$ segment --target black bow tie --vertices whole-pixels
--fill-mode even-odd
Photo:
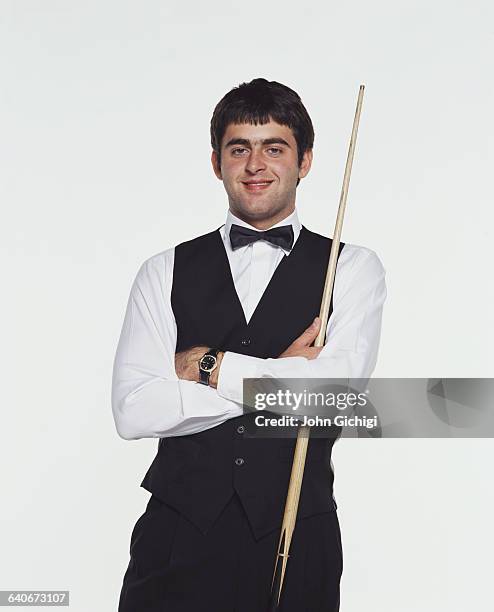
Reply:
[[[234,224],[232,224],[230,231],[230,240],[232,249],[234,249],[250,244],[259,240],[264,240],[288,250],[292,249],[294,238],[294,234],[292,225],[287,225],[278,227],[265,231],[258,231]]]

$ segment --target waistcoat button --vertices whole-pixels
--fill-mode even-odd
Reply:
[[[236,458],[235,461],[236,465],[239,466],[243,465],[244,463],[244,459],[242,458]]]
[[[237,428],[237,433],[242,434],[244,433],[245,429],[246,428],[242,425]]]
[[[247,338],[241,340],[241,345],[244,346],[249,346],[251,344],[251,340]]]

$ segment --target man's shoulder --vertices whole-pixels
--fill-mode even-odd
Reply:
[[[185,251],[192,253],[196,251],[201,250],[210,246],[217,246],[218,241],[221,237],[219,231],[223,225],[206,233],[182,242],[174,247],[176,252]]]
[[[352,256],[361,259],[376,257],[378,257],[376,252],[372,249],[365,246],[352,243],[345,242],[344,250],[348,256]]]
[[[217,235],[220,236],[219,231],[220,227],[205,234],[186,240],[152,255],[145,259],[141,266],[151,268],[165,268],[170,265],[172,265],[177,251],[186,250],[194,251],[203,248],[208,243],[217,241]]]
[[[381,277],[385,275],[385,269],[380,258],[374,250],[368,247],[351,243],[346,243],[340,255],[339,263],[349,274],[358,276],[362,275],[370,277]]]
[[[363,261],[367,259],[373,259],[380,260],[376,252],[370,248],[365,246],[347,242],[343,240],[341,242],[342,246],[340,261]],[[329,248],[331,241],[330,237],[317,233],[308,229],[307,227],[303,226],[309,237],[322,248]]]
[[[173,261],[174,253],[174,246],[166,249],[159,252],[153,254],[147,258],[142,262],[141,267],[152,268],[162,268],[166,266],[168,261]]]

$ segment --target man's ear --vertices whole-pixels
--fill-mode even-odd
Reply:
[[[308,173],[311,167],[312,162],[313,158],[313,149],[309,149],[304,152],[303,157],[301,163],[299,167],[299,179],[304,178]]]
[[[213,168],[213,170],[218,179],[222,180],[222,177],[221,170],[218,158],[217,152],[213,150],[211,154],[211,160]]]

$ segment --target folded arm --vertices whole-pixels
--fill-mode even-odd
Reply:
[[[347,245],[342,251],[338,265],[345,265],[346,275],[339,275],[337,271],[333,295],[334,308],[328,323],[325,346],[316,355],[284,356],[285,352],[278,359],[262,359],[226,351],[219,369],[217,391],[221,397],[237,402],[242,402],[243,388],[243,378],[311,378],[368,379],[375,367],[378,352],[383,306],[386,296],[385,271],[377,255],[371,250]]]
[[[166,251],[146,261],[139,270],[132,286],[114,362],[112,386],[112,408],[117,431],[125,439],[187,435],[213,427],[242,414],[243,378],[368,378],[374,369],[377,357],[383,304],[386,296],[383,266],[375,253],[369,250],[346,245],[340,256],[333,295],[334,309],[328,322],[326,345],[321,348],[309,347],[310,342],[317,336],[317,330],[308,331],[277,359],[264,359],[228,352],[220,354],[220,365],[211,377],[211,388],[198,383],[198,360],[208,347],[200,347],[175,355],[177,331],[170,300],[173,271],[174,250]]]
[[[179,379],[175,370],[175,357],[177,330],[170,299],[173,270],[174,250],[170,250],[153,257],[143,263],[137,274],[132,286],[114,361],[112,383],[112,410],[118,434],[125,439],[187,435],[218,425],[228,419],[243,414],[242,406],[229,399],[219,396],[214,389],[186,380]]]

